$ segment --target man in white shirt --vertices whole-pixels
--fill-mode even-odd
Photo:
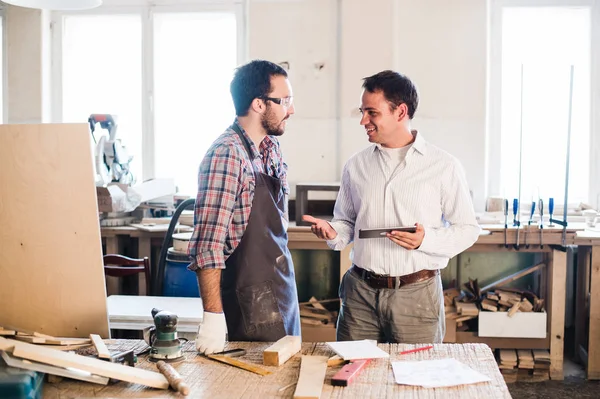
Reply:
[[[337,341],[375,339],[379,342],[420,343],[441,343],[445,332],[445,322],[443,294],[439,270],[447,266],[449,259],[470,247],[477,240],[480,229],[476,220],[463,168],[456,158],[427,142],[420,133],[411,129],[411,122],[418,105],[418,95],[414,84],[405,76],[393,71],[384,71],[364,79],[360,120],[372,145],[350,158],[344,167],[340,189],[331,223],[305,214],[303,220],[310,222],[313,233],[326,241],[333,250],[340,250],[354,241],[352,256],[353,265],[343,277],[339,291],[342,302],[337,325]],[[358,238],[360,229],[389,228],[415,225],[416,232],[393,231],[382,238],[366,239]]]

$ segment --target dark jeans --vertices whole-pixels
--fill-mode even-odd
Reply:
[[[443,294],[440,274],[427,280],[403,286],[397,289],[374,289],[349,269],[344,276],[340,285],[339,292],[341,303],[337,326],[337,341],[342,341],[371,339],[380,342],[416,344],[421,343],[441,343],[445,333],[445,320]]]

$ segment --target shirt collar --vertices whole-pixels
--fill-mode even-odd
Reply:
[[[246,141],[252,153],[252,159],[254,159],[260,156],[261,154],[259,150],[254,143],[245,130],[241,125],[236,117],[234,121],[234,123],[239,129],[242,134],[243,137]]]
[[[413,129],[411,132],[415,138],[415,140],[410,144],[412,149],[413,148],[424,156],[426,153],[427,142],[426,141],[421,134],[418,133],[418,131]],[[382,146],[378,143],[374,145],[374,149],[376,149],[381,150]]]

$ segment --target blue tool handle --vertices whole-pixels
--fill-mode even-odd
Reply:
[[[516,215],[517,215],[518,207],[518,199],[514,199],[513,202],[513,214]]]
[[[532,201],[531,210],[531,218],[534,214],[536,205],[535,201]]]
[[[554,205],[554,200],[553,198],[549,198],[549,214],[553,215]]]

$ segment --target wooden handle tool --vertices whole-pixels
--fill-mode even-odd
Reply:
[[[189,386],[184,382],[182,377],[172,366],[161,360],[156,363],[157,367],[159,371],[163,374],[168,381],[171,387],[175,390],[184,395],[189,395]]]

